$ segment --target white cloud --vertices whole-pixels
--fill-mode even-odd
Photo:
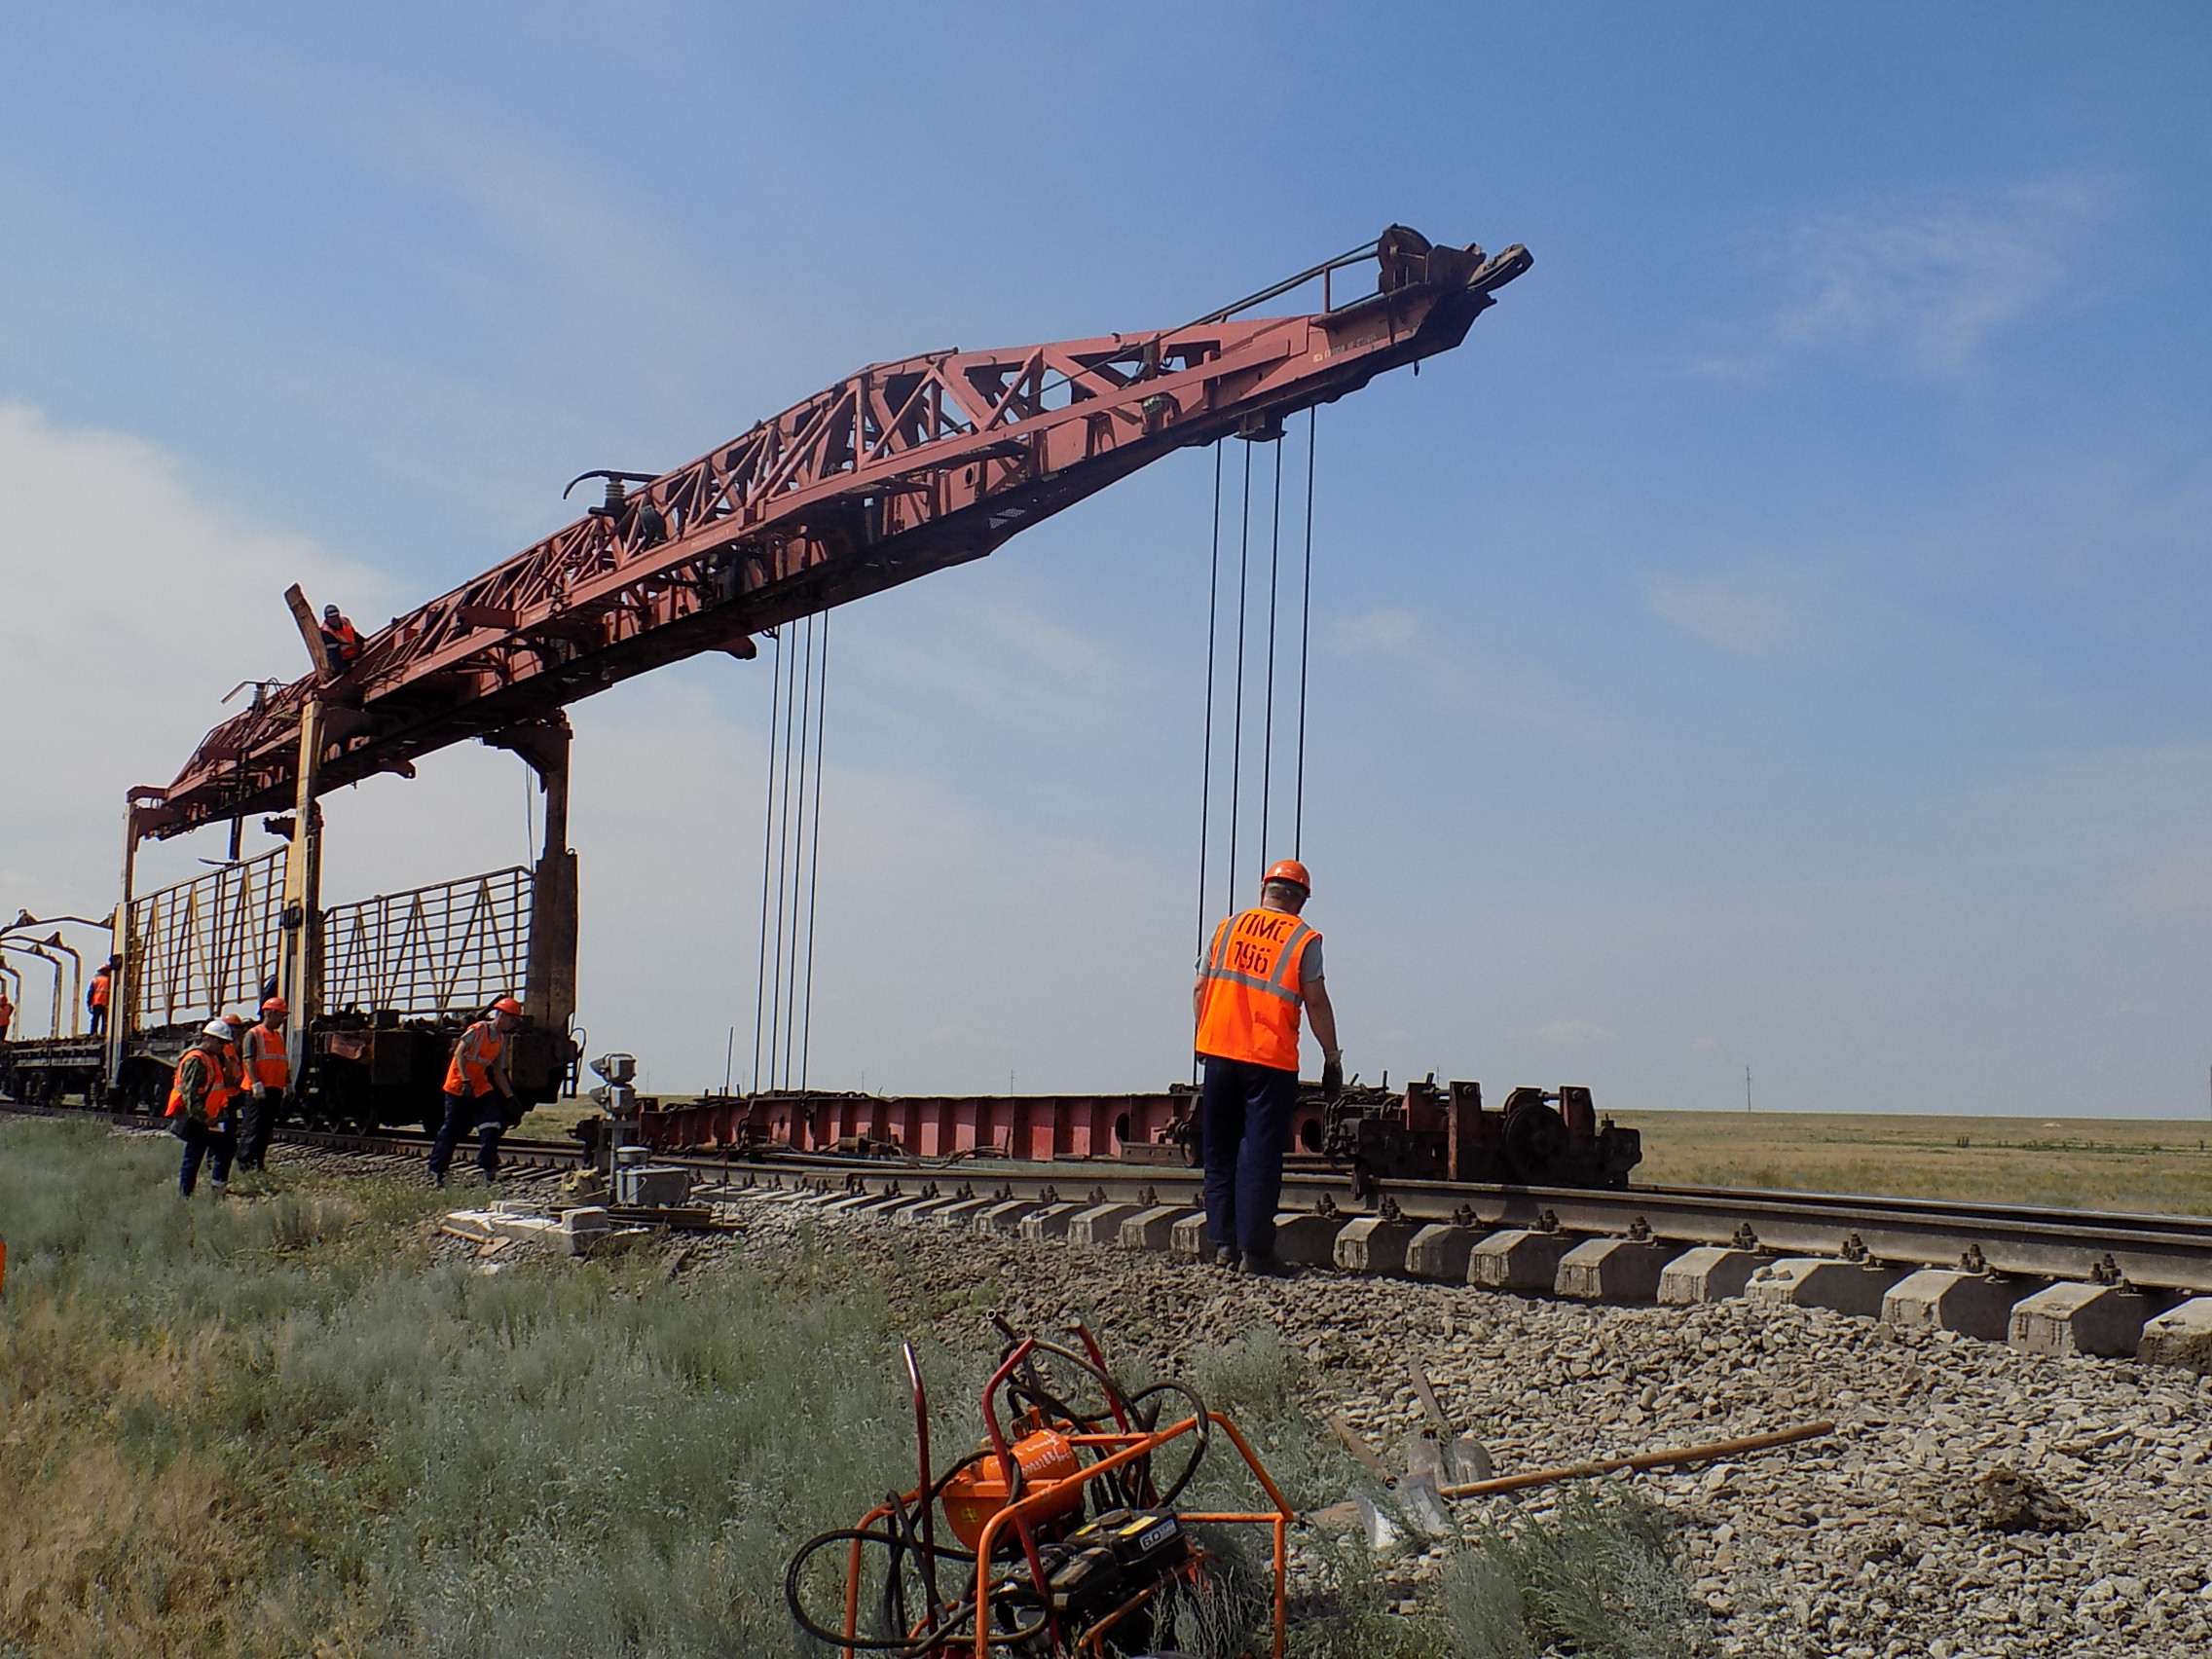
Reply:
[[[1557,1046],[1567,1047],[1606,1042],[1612,1040],[1612,1033],[1594,1021],[1582,1018],[1561,1018],[1552,1021],[1539,1028],[1538,1035],[1544,1042]]]
[[[870,670],[904,690],[950,698],[995,720],[1026,727],[1059,729],[1113,718],[1130,677],[1115,653],[1100,643],[1021,606],[964,597],[931,597],[913,605],[926,626],[908,639],[871,646]]]
[[[1797,632],[1797,617],[1787,606],[1714,582],[1694,582],[1665,575],[1653,581],[1646,597],[1652,613],[1691,636],[1731,654],[1751,659],[1769,655],[1790,642]]]
[[[380,620],[389,594],[374,573],[332,557],[308,540],[240,522],[195,496],[172,459],[149,444],[108,432],[57,429],[32,408],[0,404],[0,492],[11,504],[9,530],[0,542],[0,708],[6,718],[9,785],[0,789],[0,904],[104,913],[115,883],[125,788],[168,783],[203,733],[235,711],[219,701],[239,681],[293,677],[307,668],[305,651],[280,595],[296,579],[316,603],[336,602],[363,621]]]
[[[2056,301],[2082,278],[2089,232],[2113,211],[2115,192],[2108,183],[2078,174],[2064,174],[1992,194],[1941,193],[1811,216],[1766,241],[1766,261],[1780,271],[1792,295],[1770,320],[1767,349],[1751,356],[1710,359],[1702,370],[1718,375],[1755,373],[1775,352],[1829,346],[1885,349],[1920,366],[1946,371],[1960,370],[1994,331]]]
[[[1397,657],[1412,654],[1421,631],[1418,616],[1408,608],[1383,607],[1372,608],[1358,616],[1335,624],[1332,644],[1337,654],[1352,657],[1374,655]]]

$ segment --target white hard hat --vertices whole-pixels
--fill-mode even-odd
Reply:
[[[219,1018],[208,1021],[203,1028],[201,1035],[204,1037],[215,1037],[227,1042],[233,1040],[234,1032],[232,1026],[224,1019]]]

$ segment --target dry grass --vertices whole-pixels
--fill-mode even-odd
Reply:
[[[490,1278],[433,1258],[436,1195],[387,1182],[278,1175],[257,1198],[178,1200],[169,1142],[113,1137],[87,1124],[0,1124],[0,1224],[12,1255],[0,1318],[0,1655],[671,1655],[774,1652],[790,1647],[779,1569],[798,1538],[852,1515],[909,1453],[882,1300],[849,1282],[794,1296],[795,1281],[734,1272],[696,1291],[664,1283],[649,1254],[604,1267],[538,1264]]]
[[[521,1119],[513,1132],[518,1138],[562,1141],[570,1139],[569,1129],[587,1117],[600,1115],[601,1109],[589,1100],[576,1097],[566,1097],[557,1101],[535,1107]]]
[[[1920,1116],[1638,1112],[1612,1114],[1643,1134],[1644,1160],[1632,1178],[1640,1184],[1703,1184],[2008,1201],[2066,1208],[2212,1215],[2212,1124],[2174,1120],[2051,1119]]]

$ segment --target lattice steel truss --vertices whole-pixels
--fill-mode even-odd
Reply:
[[[479,1011],[499,995],[522,991],[530,953],[533,882],[531,871],[518,866],[329,908],[323,918],[324,1007],[331,1011],[389,1012],[406,1018]]]
[[[465,584],[376,631],[355,662],[328,682],[301,679],[209,733],[168,788],[133,791],[132,833],[166,836],[243,814],[293,807],[302,709],[312,694],[326,710],[318,792],[385,771],[406,772],[426,752],[530,721],[636,674],[710,649],[752,657],[759,631],[987,554],[1015,534],[1176,449],[1231,436],[1276,437],[1287,415],[1358,389],[1379,374],[1456,347],[1496,291],[1530,267],[1528,250],[1440,247],[1395,225],[1375,241],[1186,326],[984,351],[940,350],[866,368],[689,463],[648,480]],[[1309,283],[1319,290],[1320,311],[1272,318],[1240,314]],[[1336,305],[1343,271],[1373,267],[1374,289]]]
[[[132,973],[129,976],[129,1025],[140,1029],[206,1019],[235,1007],[256,1008],[262,985],[276,975],[280,952],[284,852],[280,850],[136,898],[130,908]]]

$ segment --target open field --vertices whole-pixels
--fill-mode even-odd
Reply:
[[[1614,1112],[1615,1121],[1642,1131],[1644,1160],[1632,1178],[1643,1184],[1699,1184],[2008,1201],[2057,1207],[2212,1215],[2212,1124],[2178,1120],[2062,1119],[1699,1112]]]

